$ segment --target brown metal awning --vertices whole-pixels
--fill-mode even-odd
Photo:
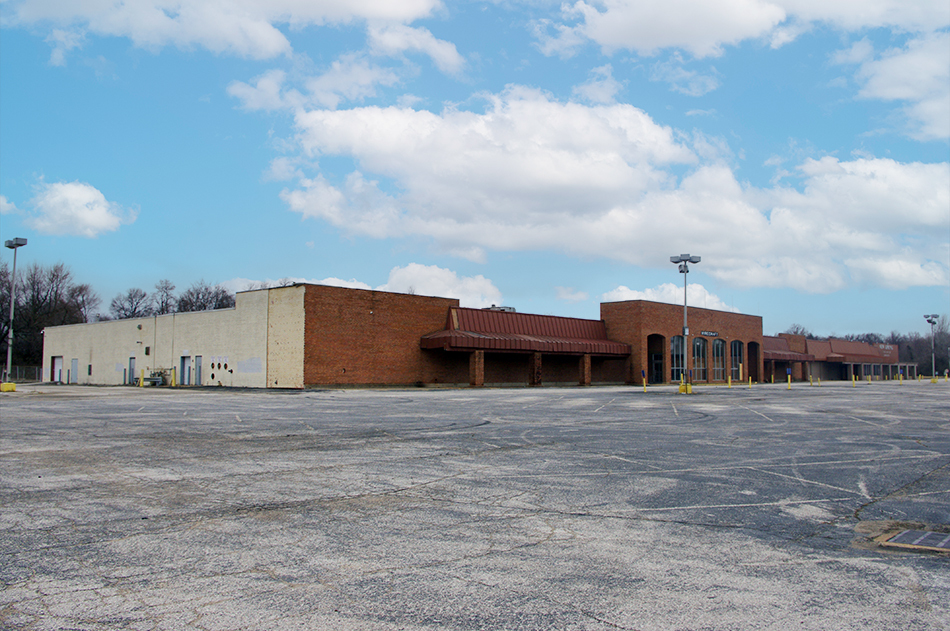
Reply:
[[[449,311],[445,329],[422,337],[419,345],[426,349],[442,349],[446,351],[468,351],[481,350],[503,352],[540,352],[557,354],[626,357],[631,353],[629,345],[607,339],[604,321],[518,313],[494,310],[453,307]]]
[[[768,361],[797,362],[814,362],[816,357],[812,354],[808,354],[791,351],[787,339],[781,337],[763,336],[763,360]]]

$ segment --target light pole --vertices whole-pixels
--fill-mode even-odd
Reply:
[[[925,314],[924,317],[931,326],[932,355],[932,380],[936,380],[935,363],[935,336],[934,327],[938,320],[940,314]]]
[[[4,381],[10,378],[10,374],[12,369],[12,351],[14,335],[13,330],[15,301],[16,279],[16,252],[17,248],[27,245],[27,238],[16,238],[14,239],[5,241],[5,247],[14,250],[13,265],[11,280],[10,313],[10,320],[7,341],[8,345],[6,363],[4,374]]]
[[[687,264],[691,263],[696,264],[701,262],[701,257],[688,254],[679,254],[681,255],[669,257],[671,262],[678,265],[679,272],[684,274],[684,291],[683,332],[684,354],[684,364],[683,368],[685,381],[688,374],[689,356],[689,348],[688,339],[689,333],[687,317],[687,281],[689,269]]]

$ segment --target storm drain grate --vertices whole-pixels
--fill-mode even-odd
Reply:
[[[905,530],[881,543],[882,545],[914,549],[920,549],[944,552],[950,552],[950,534],[918,530]]]

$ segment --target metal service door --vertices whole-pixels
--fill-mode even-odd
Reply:
[[[135,357],[130,357],[129,361],[129,365],[128,384],[135,385]]]
[[[69,376],[69,383],[78,383],[78,358],[71,359],[71,364]]]
[[[191,385],[191,356],[181,356],[181,374],[180,379],[181,385]]]
[[[195,356],[195,385],[201,385],[201,376],[202,360],[202,356]]]
[[[51,381],[56,382],[62,382],[63,357],[52,357],[52,368]]]

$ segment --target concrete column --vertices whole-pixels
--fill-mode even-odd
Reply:
[[[539,352],[534,352],[529,359],[529,386],[541,386],[542,380],[542,354]]]
[[[470,353],[470,385],[474,387],[480,387],[484,385],[484,351],[480,350]]]
[[[584,386],[591,386],[591,358],[590,354],[584,354],[579,361],[579,385]]]

